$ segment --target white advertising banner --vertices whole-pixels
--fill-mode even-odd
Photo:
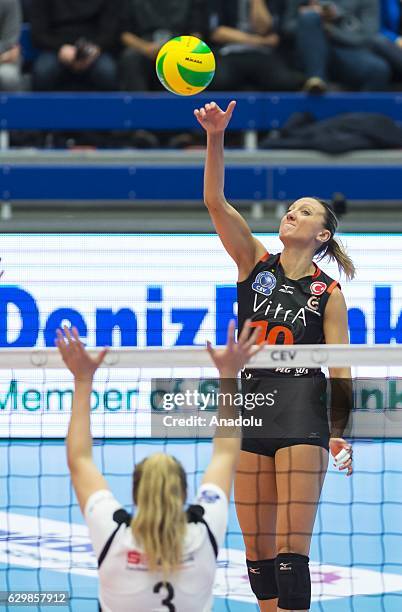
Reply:
[[[1,238],[1,262],[3,273],[0,286],[0,349],[18,348],[23,349],[54,347],[55,330],[64,323],[75,325],[87,346],[140,347],[204,346],[207,339],[218,345],[225,341],[228,321],[236,315],[236,269],[216,235],[105,235],[87,234],[43,235],[3,234]],[[356,265],[357,277],[351,282],[340,279],[348,307],[351,342],[357,344],[402,344],[402,235],[355,235],[347,234],[340,237]],[[0,371],[0,436],[57,437],[65,435],[71,396],[71,378],[67,372],[54,370],[22,370]],[[126,437],[149,435],[149,405],[150,383],[143,380],[142,372],[108,368],[99,373],[92,399],[94,435]],[[258,235],[270,252],[279,252],[282,246],[277,235]],[[340,278],[336,266],[325,262],[319,265],[334,278]],[[392,392],[398,401],[399,387]]]

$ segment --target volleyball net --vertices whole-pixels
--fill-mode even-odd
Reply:
[[[298,395],[307,373],[321,369],[327,376],[330,367],[352,367],[353,406],[344,435],[354,441],[354,475],[349,478],[329,465],[317,513],[310,555],[313,611],[400,611],[402,604],[402,409],[402,346],[327,346],[267,346],[252,362],[252,368],[277,370],[283,384]],[[4,600],[6,592],[58,592],[67,594],[69,610],[94,610],[97,594],[97,565],[71,484],[65,458],[64,441],[70,416],[73,381],[55,349],[33,350],[9,349],[0,353],[0,607],[15,609]],[[131,481],[134,464],[153,452],[160,451],[172,454],[183,463],[188,476],[190,502],[211,456],[212,416],[216,415],[220,383],[206,351],[200,348],[112,350],[96,374],[91,399],[91,421],[94,440],[94,458],[117,498],[129,510],[132,506]],[[225,543],[220,553],[215,588],[214,610],[255,611],[255,600],[248,583],[242,535],[232,500]],[[205,424],[187,420],[194,416],[208,416]]]

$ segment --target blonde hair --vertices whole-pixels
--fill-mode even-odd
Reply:
[[[147,564],[150,571],[162,571],[165,576],[179,568],[181,562],[182,550],[187,524],[186,515],[183,507],[187,492],[186,477],[183,467],[173,456],[157,453],[145,459],[135,467],[133,481],[133,496],[137,511],[131,523],[132,532],[136,540],[143,547],[147,560]]]
[[[354,278],[356,271],[354,264],[352,260],[345,250],[343,246],[339,241],[332,237],[327,244],[325,252],[319,259],[326,257],[330,260],[336,261],[339,271],[343,271],[347,278],[350,280]]]
[[[350,280],[354,278],[356,270],[352,260],[349,256],[341,243],[337,240],[334,237],[338,224],[338,220],[331,206],[325,201],[318,198],[312,198],[319,202],[325,210],[324,217],[324,227],[329,230],[331,234],[331,238],[317,249],[315,255],[318,261],[319,261],[326,257],[330,260],[336,261],[340,273],[343,271],[347,278]]]

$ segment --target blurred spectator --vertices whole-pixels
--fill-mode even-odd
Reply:
[[[42,51],[34,65],[33,74],[33,89],[44,91],[61,89],[102,90],[117,90],[117,67],[114,55],[118,48],[119,44],[121,12],[119,8],[119,0],[32,0],[32,34],[33,44]]]
[[[120,60],[121,73],[120,78],[122,89],[128,91],[141,91],[161,88],[155,72],[155,60],[161,46],[173,37],[185,34],[191,34],[203,39],[206,28],[207,20],[207,11],[206,0],[126,0],[126,6],[124,31],[122,35],[122,41],[125,47]]]
[[[401,78],[402,76],[402,19],[401,0],[381,0],[381,32],[375,39],[373,47],[376,52],[386,59],[392,68],[395,76]]]
[[[381,33],[402,49],[401,22],[402,17],[401,8],[401,0],[381,0]]]
[[[265,0],[265,1],[273,20],[273,30],[280,35],[280,42],[277,49],[284,61],[296,71],[300,71],[300,64],[298,64],[295,58],[294,44],[293,37],[289,37],[284,27],[284,20],[286,15],[287,5],[287,0]],[[304,77],[304,84],[306,79],[305,74]]]
[[[217,48],[217,68],[212,87],[217,90],[237,90],[241,89],[276,90],[290,91],[300,89],[305,81],[303,74],[297,72],[289,67],[278,50],[281,40],[279,31],[279,15],[276,11],[280,5],[271,1],[273,12],[269,10],[269,3],[264,0],[233,0],[229,2],[225,0],[214,0],[210,13],[210,39]]]
[[[379,9],[378,0],[334,0],[330,1],[308,0],[288,0],[284,26],[287,33],[295,37],[296,51],[308,78],[305,89],[309,91],[324,91],[330,78],[352,89],[371,91],[388,89],[391,73],[388,63],[371,50],[372,43],[379,30]]]
[[[20,4],[22,9],[23,21],[26,22],[31,22],[31,16],[32,0],[20,0]]]
[[[0,90],[7,91],[19,91],[22,87],[22,79],[20,67],[20,54],[19,39],[21,27],[21,13],[19,0],[0,0]]]

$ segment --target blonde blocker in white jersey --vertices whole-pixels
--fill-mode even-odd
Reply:
[[[202,521],[194,522],[194,518],[186,526],[182,554],[182,567],[166,579],[161,571],[150,573],[143,549],[135,539],[129,526],[123,522],[116,532],[116,521],[112,517],[121,509],[121,505],[109,490],[97,491],[89,498],[85,510],[85,519],[88,526],[91,540],[96,556],[100,556],[105,545],[112,533],[116,533],[99,570],[100,587],[99,592],[100,604],[102,612],[131,612],[135,610],[145,610],[152,612],[163,610],[179,612],[189,610],[204,612],[211,610],[211,596],[215,575],[216,561],[215,552],[205,525]],[[204,510],[202,518],[207,524],[219,549],[225,536],[228,512],[228,501],[223,491],[213,483],[206,483],[199,488],[195,503]]]
[[[93,358],[88,354],[80,340],[77,329],[64,327],[64,334],[58,329],[56,342],[64,362],[73,375],[75,384],[69,428],[66,441],[68,465],[73,486],[81,509],[87,521],[94,550],[99,560],[100,604],[103,612],[163,611],[174,612],[206,612],[211,609],[212,590],[215,576],[217,551],[226,531],[228,505],[236,464],[240,451],[241,431],[219,426],[213,440],[212,458],[204,474],[197,498],[197,506],[190,507],[188,514],[184,509],[187,487],[184,469],[175,458],[163,453],[155,454],[143,460],[134,471],[132,494],[137,510],[132,520],[114,497],[92,458],[92,440],[90,424],[90,401],[94,375],[106,355],[107,348]],[[218,420],[232,419],[238,413],[233,399],[237,390],[237,377],[240,370],[262,347],[256,347],[257,332],[245,324],[236,344],[235,339],[235,321],[229,323],[227,344],[224,348],[215,349],[207,342],[207,351],[219,372],[221,391],[232,400],[218,405]]]

